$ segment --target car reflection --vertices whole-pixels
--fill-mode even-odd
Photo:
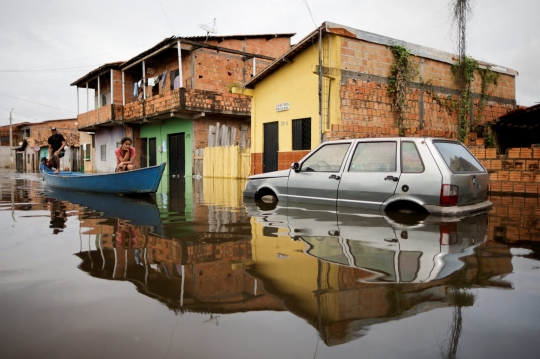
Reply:
[[[249,201],[246,205],[248,213],[268,228],[283,228],[292,239],[303,241],[306,245],[305,253],[330,263],[362,269],[372,274],[368,277],[361,278],[363,281],[397,283],[423,283],[446,277],[464,267],[463,257],[473,254],[474,248],[486,240],[488,227],[486,214],[459,218],[446,218],[434,216],[393,212],[382,215],[377,211],[356,210],[352,211],[336,211],[331,207],[304,204],[300,207],[283,207],[278,205],[271,211],[264,210],[264,204]]]

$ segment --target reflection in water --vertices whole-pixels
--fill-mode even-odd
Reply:
[[[174,313],[198,313],[200,322],[224,327],[225,314],[268,311],[293,313],[317,330],[319,340],[331,347],[352,341],[367,334],[373,324],[390,322],[443,308],[451,309],[453,314],[447,337],[440,341],[440,357],[457,358],[461,334],[466,324],[463,308],[471,308],[476,301],[471,289],[481,287],[512,288],[511,284],[499,279],[513,271],[509,246],[487,239],[489,227],[485,215],[445,221],[432,217],[384,216],[377,212],[336,212],[333,208],[316,207],[261,209],[254,203],[241,204],[241,183],[222,180],[170,179],[171,190],[157,193],[155,197],[136,198],[90,195],[41,188],[23,180],[20,188],[1,188],[3,210],[25,211],[25,217],[42,216],[60,238],[66,236],[75,225],[80,236],[80,251],[74,254],[80,259],[79,269],[95,278],[133,283],[138,292],[165,305]],[[318,341],[309,347],[309,356],[318,355],[325,346]]]
[[[65,203],[61,202],[61,201],[50,198],[48,198],[47,201],[50,205],[51,219],[49,228],[53,228],[53,234],[57,234],[63,231],[64,228],[66,228],[66,224],[65,224],[67,220],[66,207]]]
[[[449,221],[431,217],[420,218],[383,216],[376,212],[336,212],[332,208],[317,206],[304,206],[300,208],[278,206],[272,211],[260,210],[255,203],[247,203],[246,208],[253,217],[253,260],[255,265],[248,269],[249,273],[263,281],[266,290],[284,302],[286,309],[306,319],[316,328],[327,345],[341,344],[365,334],[370,325],[411,316],[437,308],[457,306],[454,334],[458,337],[461,320],[460,306],[465,305],[462,299],[475,300],[464,291],[472,285],[509,287],[508,283],[489,281],[492,276],[511,271],[510,257],[492,258],[484,255],[485,251],[482,246],[486,239],[487,231],[486,215],[482,215]],[[493,259],[504,262],[494,266]],[[457,339],[450,344],[457,349]]]

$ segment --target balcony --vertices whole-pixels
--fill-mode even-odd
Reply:
[[[153,96],[144,100],[126,104],[124,108],[124,120],[127,122],[138,122],[147,121],[151,122],[174,116],[193,119],[199,116],[202,112],[210,114],[247,118],[245,117],[250,117],[251,101],[250,97],[241,95],[201,90],[185,89],[183,88],[170,91],[164,94]]]
[[[123,109],[123,106],[118,104],[110,104],[91,111],[78,115],[77,119],[79,131],[93,131],[98,127],[118,125],[123,119],[122,113]]]
[[[194,119],[200,117],[202,113],[242,118],[250,118],[251,98],[247,96],[242,95],[201,90],[186,89],[182,88],[170,91],[163,94],[150,97],[145,100],[133,102],[125,105],[115,104],[109,105],[78,115],[77,119],[79,131],[95,131],[98,127],[113,126],[124,123],[145,122],[154,122],[158,123],[165,118],[178,117],[189,119]]]

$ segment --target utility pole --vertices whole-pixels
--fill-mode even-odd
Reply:
[[[12,113],[14,108],[12,108],[10,112],[10,122],[9,135],[9,139],[10,157],[10,170],[14,169],[13,168],[13,152],[12,145],[13,147],[12,140]]]

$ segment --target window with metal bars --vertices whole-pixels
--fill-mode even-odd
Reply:
[[[106,161],[106,145],[101,145],[100,149],[102,150],[100,152],[101,156],[101,161]]]
[[[305,118],[301,119],[292,120],[293,150],[311,150],[311,118]]]

